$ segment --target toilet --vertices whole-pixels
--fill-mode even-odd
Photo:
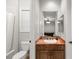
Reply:
[[[29,47],[30,43],[25,41],[22,41],[21,44],[21,51],[20,51],[13,56],[12,59],[27,59],[27,56],[29,56],[28,52],[29,50],[30,45]]]

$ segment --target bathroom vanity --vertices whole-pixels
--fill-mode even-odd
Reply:
[[[43,38],[40,39],[38,39],[36,43],[36,59],[65,59],[65,43],[63,39],[61,38],[56,41],[54,39],[54,43],[52,38],[51,42],[52,40],[52,44],[49,40],[49,43],[43,40],[47,40]]]

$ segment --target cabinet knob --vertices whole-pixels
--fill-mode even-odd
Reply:
[[[28,42],[31,43],[31,40]]]
[[[70,44],[72,44],[72,41],[69,41]]]

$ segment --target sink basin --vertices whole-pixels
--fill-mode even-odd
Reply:
[[[55,39],[51,40],[44,40],[45,43],[50,44],[54,44],[58,41]]]

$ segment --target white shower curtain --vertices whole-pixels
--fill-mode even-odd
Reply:
[[[13,41],[14,31],[14,15],[12,13],[8,13],[6,17],[7,17],[6,21],[7,19],[6,24],[6,53],[10,52],[12,49],[11,50],[13,43],[12,45]]]

